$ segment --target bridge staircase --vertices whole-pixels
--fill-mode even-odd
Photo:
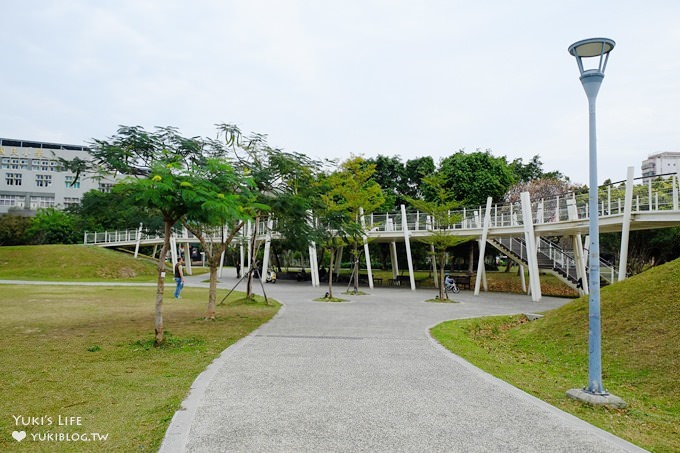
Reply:
[[[554,242],[540,236],[537,245],[537,260],[539,269],[556,277],[575,290],[579,289],[577,269],[573,251],[564,248]],[[488,240],[487,242],[514,261],[528,267],[527,251],[525,239],[516,237],[501,237]],[[601,285],[607,285],[613,283],[619,278],[614,265],[600,258],[600,269]],[[588,271],[586,264],[586,272]]]

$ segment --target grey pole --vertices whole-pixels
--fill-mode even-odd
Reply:
[[[600,269],[598,195],[597,156],[596,123],[596,100],[604,75],[598,72],[582,75],[581,81],[588,99],[589,109],[589,233],[590,238],[589,259],[589,381],[588,391],[594,394],[606,394],[602,382],[601,349],[600,289]]]
[[[569,52],[576,57],[581,75],[580,79],[588,99],[589,113],[589,233],[590,240],[589,259],[589,379],[588,386],[583,389],[573,389],[567,392],[568,396],[594,404],[606,405],[618,407],[625,407],[625,402],[619,398],[609,394],[603,387],[602,378],[601,351],[600,284],[599,218],[598,206],[597,149],[596,126],[596,99],[602,82],[609,53],[615,46],[614,40],[604,38],[593,38],[574,43],[569,48]],[[592,69],[584,69],[583,58],[598,57],[597,67]]]

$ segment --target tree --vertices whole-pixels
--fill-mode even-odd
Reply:
[[[443,177],[443,187],[453,192],[453,199],[467,204],[478,205],[484,204],[490,195],[495,201],[502,199],[508,189],[515,181],[511,170],[504,157],[494,157],[489,150],[484,152],[478,151],[468,154],[461,150],[441,161],[439,171]]]
[[[541,179],[552,179],[563,180],[567,183],[570,179],[558,171],[544,172],[542,167],[543,165],[539,155],[534,155],[528,163],[524,164],[522,157],[512,161],[509,166],[515,178],[518,183],[527,183],[534,180]]]
[[[9,214],[0,215],[0,246],[26,245],[29,240],[28,229],[30,228],[32,219],[29,217]]]
[[[219,206],[221,200],[210,184],[206,185],[194,169],[205,163],[205,141],[197,137],[187,138],[180,135],[175,127],[158,127],[154,132],[149,132],[138,126],[121,126],[115,135],[105,140],[94,140],[90,152],[93,157],[91,171],[96,172],[101,168],[112,173],[117,172],[127,176],[124,180],[114,186],[114,190],[129,197],[134,203],[159,212],[164,221],[164,241],[158,265],[157,287],[155,301],[155,345],[160,346],[164,340],[164,325],[162,312],[166,266],[165,258],[170,246],[171,229],[180,219],[193,210],[198,209],[212,196],[211,200]]]
[[[119,192],[103,192],[96,189],[85,193],[79,204],[70,206],[64,210],[76,216],[79,231],[119,230],[126,229],[142,223],[148,232],[163,232],[163,220],[159,212],[133,202],[131,198]]]
[[[290,247],[298,248],[308,244],[311,230],[308,220],[310,211],[316,201],[312,192],[314,176],[319,167],[319,163],[301,154],[273,148],[267,144],[266,135],[254,133],[244,137],[236,126],[228,124],[219,124],[218,129],[224,136],[224,142],[234,157],[236,168],[248,175],[252,179],[255,206],[260,207],[252,213],[256,226],[265,214],[270,215],[277,220],[276,230],[283,236]],[[252,267],[257,265],[255,258],[260,244],[254,242],[255,234],[253,234],[250,262]],[[246,297],[252,297],[252,271],[248,277]]]
[[[572,193],[580,188],[579,187],[564,180],[551,178],[542,178],[518,183],[512,186],[505,195],[504,200],[511,203],[520,201],[520,194],[528,191],[532,200],[549,199],[553,199],[558,196],[564,196],[565,194]]]
[[[326,194],[330,191],[328,184],[328,176],[322,176],[319,181],[318,186],[323,187],[320,191],[322,204],[314,211],[315,216],[314,225],[310,237],[317,243],[321,245],[329,252],[330,258],[328,277],[328,292],[327,297],[333,300],[333,281],[334,265],[336,254],[340,248],[347,244],[351,243],[350,238],[359,236],[362,232],[357,230],[358,224],[352,221],[349,211],[345,210],[336,209],[336,205],[330,197]]]
[[[439,299],[444,300],[448,297],[445,291],[445,274],[446,252],[450,248],[472,239],[468,237],[454,236],[449,226],[458,222],[461,216],[450,212],[460,206],[460,202],[454,200],[451,191],[446,187],[444,178],[442,174],[438,173],[423,178],[423,182],[434,196],[432,200],[409,199],[410,204],[415,208],[430,215],[431,217],[430,235],[421,240],[433,247],[435,255],[433,259],[438,263],[434,278],[439,281]]]
[[[73,244],[82,241],[82,235],[75,227],[75,218],[68,213],[54,208],[42,208],[37,211],[36,216],[32,219],[31,224],[27,231],[27,235],[31,243],[38,244]]]
[[[426,197],[425,191],[427,190],[423,182],[424,177],[434,174],[436,170],[436,168],[432,157],[427,156],[408,160],[405,165],[405,181],[401,192],[403,196],[413,199],[425,199]]]
[[[221,263],[221,259],[228,246],[243,226],[245,220],[251,218],[252,209],[267,207],[256,206],[251,202],[252,194],[250,189],[252,181],[235,172],[231,165],[223,158],[208,158],[202,165],[191,168],[191,175],[197,186],[193,187],[196,198],[192,201],[195,206],[182,221],[183,225],[198,238],[204,252],[210,271],[210,277],[208,305],[206,319],[215,320],[218,269]],[[231,226],[227,231],[226,226]]]
[[[326,178],[327,190],[321,198],[336,228],[343,232],[344,239],[353,247],[352,251],[354,264],[354,288],[358,287],[359,244],[365,239],[365,233],[361,225],[360,216],[372,213],[375,209],[384,204],[385,199],[381,188],[372,178],[375,169],[375,165],[365,165],[364,158],[354,156],[340,165],[340,169]]]
[[[385,200],[384,204],[377,208],[382,211],[391,211],[404,202],[403,196],[406,183],[405,179],[405,168],[399,156],[390,157],[379,155],[375,158],[369,158],[364,160],[363,165],[365,167],[373,166],[374,170],[372,178],[382,189]]]

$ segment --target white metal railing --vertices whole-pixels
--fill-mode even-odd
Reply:
[[[539,262],[544,262],[538,267],[548,267],[561,274],[564,278],[573,283],[577,282],[578,278],[576,263],[573,252],[574,251],[566,250],[546,238],[540,237],[537,245],[537,249]],[[512,253],[523,262],[527,263],[527,257],[526,246],[523,238],[509,237],[492,239],[492,243],[498,244]],[[614,265],[603,259],[600,259],[600,277],[610,283],[618,282],[618,275]]]
[[[138,242],[162,242],[163,235],[140,228],[137,229],[119,230],[99,232],[86,232],[84,235],[84,244],[89,245],[130,244]],[[178,242],[193,241],[199,240],[194,235],[182,227],[172,229],[173,238]],[[219,229],[207,233],[208,239],[219,236]]]
[[[366,230],[369,236],[374,233],[403,231],[404,221],[409,231],[431,231],[436,229],[455,230],[477,229],[481,228],[486,209],[481,206],[464,208],[449,212],[457,221],[446,225],[437,224],[430,215],[417,211],[407,211],[405,220],[400,211],[387,213],[373,213],[365,216]],[[653,182],[650,178],[646,183],[634,186],[632,211],[637,213],[658,211],[679,210],[678,193],[678,178],[674,175],[669,182]],[[546,199],[532,201],[532,216],[534,224],[546,224],[562,222],[569,220],[567,202],[574,199],[576,205],[577,219],[588,219],[588,194],[574,194],[570,193]],[[84,243],[95,245],[160,240],[159,236],[138,229],[131,230],[96,232],[84,233]],[[610,184],[599,189],[598,211],[602,217],[623,214],[624,206],[625,182]],[[490,228],[514,227],[522,226],[522,210],[519,202],[492,204],[490,215]],[[173,229],[177,241],[196,240],[196,238],[183,228]],[[262,236],[267,232],[266,219],[262,217],[258,224],[258,235]],[[276,220],[271,231],[276,232]]]

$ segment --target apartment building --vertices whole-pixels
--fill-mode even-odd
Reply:
[[[671,173],[677,173],[680,169],[680,152],[663,152],[658,154],[649,155],[647,159],[642,162],[642,177],[647,178],[654,177],[660,175],[665,175]]]
[[[108,191],[114,182],[112,178],[96,179],[82,174],[76,182],[76,175],[62,168],[59,162],[59,158],[71,160],[77,157],[83,160],[91,160],[87,147],[83,146],[0,138],[0,214],[17,211],[24,213],[34,212],[38,209],[50,207],[63,208],[80,201],[84,193],[93,189]]]

